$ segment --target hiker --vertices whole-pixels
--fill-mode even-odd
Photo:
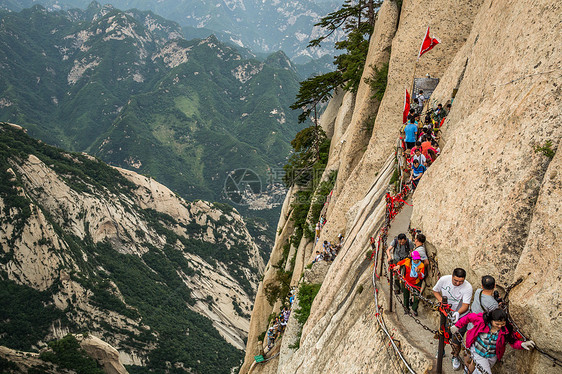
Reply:
[[[419,104],[419,100],[416,98],[414,98],[412,104],[411,103],[411,108],[417,113],[421,112],[421,109]]]
[[[404,300],[404,310],[405,314],[409,314],[410,302],[410,290],[406,285],[419,289],[419,285],[420,285],[425,276],[425,268],[424,264],[421,260],[420,254],[416,251],[413,251],[411,255],[411,259],[407,257],[397,263],[398,271],[400,270],[400,266],[404,266],[405,270],[404,279],[406,284],[401,284],[401,291],[403,292]],[[419,298],[416,292],[412,292],[413,300],[411,304],[412,312],[414,316],[418,316],[418,311]]]
[[[415,245],[411,240],[407,238],[406,234],[401,233],[396,237],[394,238],[390,245],[387,249],[387,256],[389,264],[395,264],[409,256],[410,251],[414,249]],[[396,276],[395,281],[395,288],[394,293],[399,294],[400,292],[400,283],[398,278]]]
[[[413,159],[412,173],[410,177],[410,181],[412,182],[412,189],[415,190],[424,172],[427,170],[425,166],[421,165],[418,159]]]
[[[423,94],[423,90],[419,90],[419,94],[417,96],[418,101],[420,108],[420,112],[422,111],[425,103],[426,99]]]
[[[312,263],[313,263],[313,264],[322,260],[323,260],[323,255],[318,251],[316,251],[316,256]]]
[[[422,149],[421,146],[421,141],[416,141],[415,145],[416,146],[411,149],[410,154],[411,156],[415,155],[415,152],[417,148]]]
[[[437,109],[433,112],[433,116],[436,122],[439,123],[443,120],[442,119],[446,117],[447,113],[444,109],[443,110],[442,104],[438,104],[437,107]]]
[[[418,131],[418,129],[414,122],[414,119],[411,119],[404,129],[405,137],[406,149],[411,149],[415,146],[416,138]]]
[[[473,301],[470,308],[471,313],[482,313],[491,311],[499,307],[498,299],[501,301],[498,291],[495,291],[495,280],[491,275],[486,275],[481,278],[481,288],[477,289],[474,294]],[[468,329],[472,329],[472,325],[470,322],[467,327]],[[463,336],[466,331],[461,330],[461,333]]]
[[[421,259],[421,260],[424,264],[425,269],[429,269],[429,261],[426,250],[424,245],[426,240],[426,238],[424,234],[418,233],[415,237],[414,241],[416,248],[415,246],[415,251],[417,251]]]
[[[422,152],[422,153],[425,157],[427,161],[428,164],[431,164],[436,159],[438,151],[432,146],[431,140],[430,142],[431,136],[426,136],[422,138],[421,146]]]
[[[283,317],[283,314],[280,314],[280,317],[277,317],[276,320],[275,324],[277,325],[278,331],[278,336],[279,336],[283,333],[285,328],[287,324]]]
[[[412,164],[414,160],[418,160],[420,164],[426,166],[427,160],[426,156],[423,155],[421,146],[415,148],[414,157],[413,155]]]
[[[514,336],[512,327],[508,321],[506,312],[501,309],[494,309],[496,310],[478,314],[472,313],[468,314],[455,323],[450,330],[453,335],[470,322],[475,326],[467,332],[466,343],[466,347],[470,349],[473,358],[476,364],[489,373],[496,362],[501,360],[505,351],[506,342],[508,343],[515,349],[520,349],[531,350],[536,344],[531,340],[525,341],[517,340]],[[486,372],[482,372],[473,362],[468,367],[468,372],[474,374],[486,374]]]
[[[318,222],[316,223],[315,232],[316,239],[317,241],[320,235],[320,222]]]
[[[461,316],[463,316],[468,312],[472,295],[472,286],[466,279],[466,271],[461,268],[455,268],[452,275],[448,275],[441,277],[433,288],[433,293],[438,302],[442,303],[442,296],[447,296],[447,303],[450,305],[453,312],[453,323],[457,322]],[[461,362],[458,356],[460,349],[460,342],[454,336],[451,342],[452,354],[452,365],[454,370],[459,370],[461,366]]]
[[[271,349],[274,343],[275,339],[275,330],[273,326],[272,326],[268,329],[267,336],[267,346],[270,350]]]
[[[414,118],[414,122],[418,128],[418,129],[422,127],[423,125],[423,124],[420,119],[420,115],[418,114],[416,114]]]
[[[440,149],[438,141],[437,143],[438,138],[434,138],[436,139],[432,139],[431,142],[432,147],[436,150],[436,155],[439,155],[440,153]]]
[[[494,297],[495,279],[489,275],[485,275],[481,280],[482,288],[477,289],[474,295],[473,301],[470,307],[470,312],[477,314],[491,311],[498,308],[498,303]],[[458,332],[461,338],[465,335],[467,331],[473,328],[473,324],[469,322],[466,326],[460,328]],[[452,343],[459,345],[462,343],[462,339],[456,336],[452,336]]]
[[[414,119],[415,122],[415,110],[410,108],[409,113],[407,117],[408,122],[413,119]]]
[[[291,315],[291,311],[290,311],[288,306],[286,304],[281,312],[281,313],[283,316],[283,322],[284,320],[286,324],[289,320],[289,316]]]
[[[496,283],[494,278],[489,275],[484,275],[481,280],[481,284],[482,288],[477,289],[474,295],[474,300],[471,306],[471,312],[476,314],[481,313],[488,312],[498,308],[499,293],[495,291],[495,287]]]

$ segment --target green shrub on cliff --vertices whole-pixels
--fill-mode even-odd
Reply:
[[[300,287],[298,292],[299,308],[295,310],[295,315],[297,320],[301,326],[305,324],[308,319],[310,315],[311,310],[311,306],[322,284],[309,284],[303,283]]]
[[[61,368],[73,370],[78,374],[103,374],[104,372],[95,360],[90,357],[82,350],[78,341],[73,335],[69,334],[58,341],[53,341],[48,344],[50,349],[51,350],[41,353],[40,357],[42,360],[51,362],[56,364]]]

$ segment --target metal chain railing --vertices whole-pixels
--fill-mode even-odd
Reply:
[[[405,199],[410,190],[408,186],[404,186],[401,192],[393,197],[388,192],[386,196],[387,205],[384,222],[378,233],[378,241],[377,246],[373,245],[373,252],[370,258],[374,257],[373,282],[376,306],[376,318],[379,324],[389,339],[397,354],[401,360],[411,373],[415,373],[407,363],[386,327],[382,318],[382,308],[378,304],[378,290],[376,282],[380,248],[384,248],[380,259],[381,263],[381,276],[383,272],[390,285],[393,281],[392,279],[395,275],[412,294],[433,310],[439,311],[445,314],[447,322],[444,326],[440,326],[439,330],[435,330],[426,325],[418,318],[410,313],[406,314],[425,330],[435,335],[444,335],[446,342],[450,344],[450,326],[454,318],[450,309],[444,309],[440,303],[429,299],[422,294],[421,290],[409,284],[393,264],[384,267],[384,250],[387,246],[388,233],[391,223],[406,202]],[[503,304],[508,316],[509,322],[513,325],[517,338],[521,340],[527,340],[509,314],[508,309],[508,296],[510,291],[522,281],[522,278],[517,281],[506,288],[505,295],[506,302]],[[492,374],[475,360],[473,352],[465,346],[462,336],[457,332],[455,335],[460,343],[460,347],[470,359],[476,368],[483,374]],[[562,366],[562,362],[536,346],[536,350],[552,361],[554,365]],[[432,264],[433,275],[441,276],[440,274],[437,261],[433,257],[427,256]],[[404,303],[399,295],[394,295],[400,304],[406,309]],[[462,365],[465,366],[465,362],[461,361]],[[411,232],[416,230],[409,229]]]
[[[438,311],[446,316],[446,323],[440,325],[439,330],[435,330],[424,324],[415,316],[408,311],[407,315],[425,330],[435,335],[442,335],[449,344],[450,332],[449,328],[453,320],[452,311],[436,301],[431,300],[422,295],[421,290],[409,284],[394,265],[384,266],[384,251],[387,247],[388,234],[391,223],[405,203],[405,199],[410,191],[410,186],[402,184],[406,165],[406,161],[403,156],[404,147],[402,138],[399,138],[395,153],[399,178],[399,193],[393,196],[386,194],[386,206],[384,222],[378,233],[378,242],[375,247],[373,239],[373,252],[370,258],[374,257],[373,284],[374,288],[377,320],[390,340],[397,354],[409,370],[414,373],[407,363],[385,327],[381,312],[382,308],[378,304],[376,278],[380,277],[383,273],[390,285],[389,311],[392,311],[392,297],[393,276],[397,276],[414,297],[417,297],[434,311]],[[513,284],[506,288],[503,306],[514,329],[516,337],[521,340],[527,340],[511,317],[508,310],[508,296],[510,291],[522,281],[522,277]],[[465,346],[462,336],[457,331],[455,335],[461,343],[461,348],[482,374],[490,374],[490,372],[477,363],[471,350]],[[432,272],[432,277],[441,277],[437,260],[434,256],[428,256],[428,260],[432,266],[427,270]],[[535,346],[537,351],[552,361],[554,365],[562,366],[562,361],[552,356],[543,350]],[[380,274],[377,275],[377,264],[381,245],[383,249],[381,256],[381,265]],[[396,298],[405,310],[409,309],[404,304],[401,298],[396,294]],[[414,239],[417,231],[408,226],[408,230]],[[437,368],[441,368],[440,362]]]
[[[431,329],[430,327],[424,324],[415,316],[409,313],[407,315],[411,318],[419,325],[425,330],[435,335],[436,334],[439,332],[436,330]],[[406,308],[406,306],[404,304],[403,300],[396,294],[396,298],[405,310]]]

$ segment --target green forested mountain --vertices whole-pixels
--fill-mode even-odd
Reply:
[[[61,338],[68,333],[86,332],[104,340],[119,350],[121,359],[132,373],[167,372],[228,373],[240,363],[253,299],[264,264],[257,247],[240,215],[228,205],[201,201],[188,203],[154,180],[126,170],[113,168],[88,155],[66,152],[32,138],[17,126],[0,122],[0,298],[0,346],[29,351],[45,348],[48,341]],[[4,363],[0,354],[0,372]]]
[[[332,43],[342,37],[343,33],[337,30],[323,48],[306,48],[308,41],[318,37],[321,31],[315,24],[322,17],[338,8],[342,2],[338,0],[275,0],[269,1],[253,0],[110,0],[102,0],[101,4],[111,4],[117,8],[126,9],[134,8],[152,11],[161,16],[179,23],[184,29],[185,35],[204,38],[211,34],[215,34],[223,41],[247,48],[257,53],[271,53],[277,50],[284,50],[296,63],[304,63],[334,53]],[[38,4],[57,10],[77,7],[83,9],[87,7],[91,0],[0,0],[0,8],[16,11]]]
[[[289,151],[289,143],[298,130],[295,114],[288,109],[298,89],[298,75],[288,59],[281,51],[263,60],[249,59],[231,47],[221,43],[214,37],[188,41],[182,39],[180,27],[149,12],[123,11],[93,3],[86,11],[50,12],[39,6],[16,13],[2,13],[0,23],[0,120],[18,123],[28,128],[31,135],[74,151],[87,151],[114,165],[125,167],[154,177],[185,197],[219,200],[226,175],[235,168],[250,168],[264,177],[267,168],[282,165]]]

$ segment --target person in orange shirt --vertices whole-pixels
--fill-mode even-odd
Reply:
[[[419,289],[421,282],[425,276],[425,268],[424,264],[421,260],[420,254],[416,251],[412,251],[411,258],[405,258],[397,263],[398,267],[404,266],[405,270],[404,279],[409,286]],[[405,284],[401,284],[402,291],[404,296],[404,308],[405,314],[409,314],[410,302],[410,289]],[[414,316],[418,316],[418,309],[419,299],[415,292],[413,292],[413,300],[411,304],[412,312]]]
[[[437,155],[437,150],[432,146],[431,142],[431,138],[424,136],[422,139],[421,145],[422,153],[425,157],[427,159],[428,163],[434,162]]]

